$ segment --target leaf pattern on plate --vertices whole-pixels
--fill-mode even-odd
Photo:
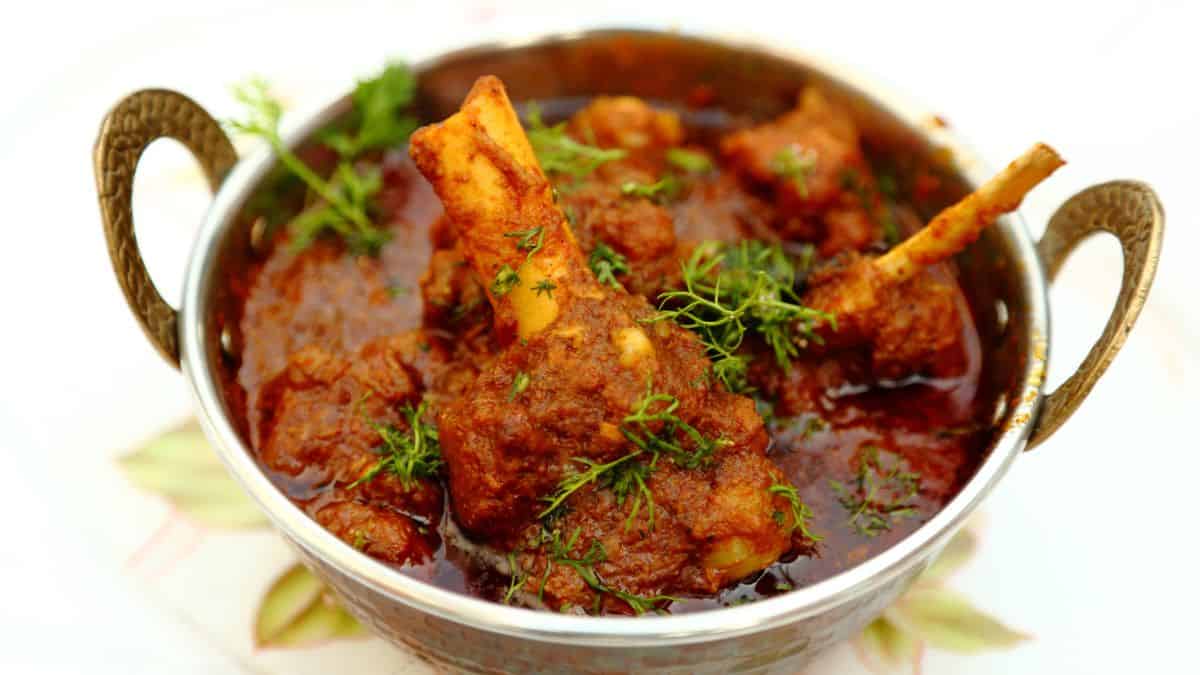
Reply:
[[[919,671],[925,647],[967,654],[988,650],[1009,648],[1031,638],[977,609],[963,595],[941,586],[971,559],[978,549],[978,537],[970,528],[964,528],[953,537],[939,556],[906,594],[853,640],[861,662],[876,673]]]
[[[366,632],[358,621],[343,609],[329,589],[305,567],[296,563],[282,574],[269,588],[258,609],[255,620],[254,639],[256,646],[268,648],[312,646],[336,639],[362,636]]]
[[[868,668],[877,673],[887,673],[904,666],[908,666],[914,671],[918,668],[925,646],[910,633],[896,626],[884,617],[879,617],[867,626],[854,642],[854,646],[860,658]]]
[[[267,526],[268,522],[258,507],[229,475],[201,431],[193,421],[156,437],[141,448],[120,458],[117,462],[129,480],[140,489],[163,496],[181,512],[203,525],[220,528],[241,529]]]
[[[920,577],[917,583],[935,585],[944,582],[968,562],[974,555],[978,547],[978,538],[968,527],[958,531],[939,555]]]
[[[934,648],[964,653],[971,653],[991,649],[1008,648],[1028,639],[1029,636],[1009,628],[997,620],[973,607],[965,597],[954,591],[942,588],[916,588],[911,591],[894,606],[885,611],[885,617],[899,627],[908,631]]]

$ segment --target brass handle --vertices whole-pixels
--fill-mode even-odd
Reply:
[[[1165,223],[1162,206],[1152,189],[1143,183],[1132,181],[1114,181],[1093,186],[1076,194],[1061,206],[1051,218],[1037,249],[1049,280],[1053,281],[1065,260],[1078,244],[1092,234],[1106,232],[1116,236],[1122,247],[1124,264],[1121,289],[1105,329],[1075,373],[1045,398],[1026,448],[1032,449],[1051,436],[1076,410],[1114,359],[1139,315],[1153,281],[1160,254]]]
[[[132,220],[132,189],[135,170],[143,151],[154,141],[161,138],[172,138],[184,144],[200,163],[214,193],[237,158],[234,147],[216,120],[189,98],[175,92],[164,90],[143,90],[126,97],[115,106],[103,120],[94,150],[94,168],[103,224],[110,257],[116,276],[131,310],[154,346],[177,369],[180,361],[176,311],[160,295],[149,276],[138,248]]]

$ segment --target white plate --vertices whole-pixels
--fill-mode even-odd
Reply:
[[[254,607],[266,584],[292,560],[274,535],[205,533],[177,521],[145,553],[134,555],[170,516],[162,502],[131,490],[111,459],[189,413],[183,381],[146,344],[113,282],[99,226],[88,152],[102,113],[125,92],[147,86],[178,87],[220,116],[235,112],[227,87],[254,72],[271,79],[300,108],[316,106],[392,56],[414,59],[476,38],[592,24],[653,23],[729,31],[745,27],[865,69],[950,112],[995,164],[1035,138],[1055,142],[1074,163],[1029,202],[1025,215],[1041,224],[1057,202],[1091,180],[1134,174],[1160,186],[1173,224],[1159,285],[1126,349],[1074,420],[1033,456],[1025,457],[986,507],[990,522],[980,557],[953,583],[986,609],[1037,638],[1013,651],[968,657],[930,653],[923,672],[1181,672],[1190,660],[1186,631],[1196,599],[1191,516],[1199,447],[1191,420],[1200,405],[1195,264],[1182,262],[1200,243],[1183,207],[1195,191],[1197,98],[1160,74],[1194,58],[1196,10],[1184,4],[1072,8],[1033,2],[981,19],[954,3],[939,3],[940,19],[918,19],[914,2],[872,9],[848,3],[753,11],[735,21],[695,3],[663,2],[582,12],[551,3],[321,3],[286,8],[225,0],[193,8],[191,17],[149,1],[73,9],[68,22],[55,7],[4,28],[2,62],[13,71],[0,119],[0,185],[7,186],[3,255],[5,386],[0,389],[0,428],[9,451],[0,456],[11,486],[0,497],[15,524],[0,541],[0,566],[9,593],[0,607],[0,664],[19,665],[18,672],[164,672],[420,672],[420,664],[374,639],[299,651],[255,652],[249,636]],[[168,298],[176,297],[192,234],[208,199],[185,152],[154,148],[137,182],[138,231],[146,259]],[[1116,247],[1087,246],[1071,263],[1054,291],[1053,382],[1064,377],[1098,333],[1115,294]],[[847,647],[823,659],[810,673],[856,672],[857,661]]]

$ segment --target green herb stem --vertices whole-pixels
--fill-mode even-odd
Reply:
[[[779,365],[785,369],[808,341],[821,342],[814,328],[823,323],[836,329],[835,316],[802,305],[796,289],[797,270],[795,262],[785,254],[780,246],[755,240],[746,240],[733,244],[703,242],[682,266],[684,288],[659,294],[660,312],[649,321],[672,320],[698,334],[714,362],[714,373],[731,392],[747,391],[746,373],[750,358],[738,352],[748,331],[754,331],[771,347]]]
[[[443,465],[437,428],[423,420],[427,405],[423,402],[415,408],[407,404],[402,412],[409,426],[409,432],[404,432],[393,426],[380,424],[368,418],[367,424],[377,432],[382,443],[376,450],[383,455],[370,469],[348,487],[354,488],[373,479],[380,473],[387,470],[397,475],[405,489],[411,490],[419,479],[435,478]]]

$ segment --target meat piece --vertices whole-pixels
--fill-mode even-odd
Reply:
[[[809,279],[810,287],[803,300],[812,308],[833,313],[838,322],[836,331],[827,329],[823,333],[827,348],[862,346],[870,351],[873,372],[877,377],[894,379],[915,373],[948,376],[958,374],[964,365],[960,325],[970,318],[959,315],[965,306],[949,265],[944,262],[924,269],[911,279],[898,284],[890,283],[874,263],[873,257],[850,254],[839,259],[835,264],[814,272]],[[855,311],[845,311],[846,307],[860,307]]]
[[[849,115],[832,104],[815,87],[803,90],[796,108],[774,120],[727,136],[721,143],[721,150],[731,167],[747,180],[770,189],[780,213],[777,229],[784,238],[819,241],[822,254],[828,256],[843,250],[860,250],[881,238],[881,231],[862,203],[861,189],[874,190],[874,180],[859,141],[858,130]],[[849,185],[851,178],[858,183]]]
[[[657,181],[658,177],[636,167],[626,160],[603,166],[590,176],[571,188],[560,191],[560,205],[572,218],[572,225],[579,247],[589,254],[603,244],[625,258],[629,269],[617,279],[628,291],[654,300],[662,290],[674,286],[679,276],[679,247],[671,214],[664,206],[648,198],[624,194],[621,186],[631,183],[650,185]]]
[[[751,401],[707,384],[708,361],[691,335],[672,325],[661,323],[642,333],[637,320],[654,315],[643,299],[618,293],[603,303],[571,302],[555,325],[506,351],[476,380],[467,394],[447,407],[438,421],[450,471],[454,509],[461,527],[503,550],[517,549],[542,527],[540,519],[561,482],[586,469],[580,458],[602,465],[638,451],[625,434],[635,427],[628,420],[647,396],[647,385],[677,405],[681,421],[693,428],[710,448],[704,450],[683,432],[663,437],[684,447],[688,453],[709,452],[712,459],[697,467],[683,469],[669,456],[640,455],[629,461],[656,466],[644,479],[655,504],[654,528],[649,527],[646,503],[630,522],[634,494],[618,505],[609,490],[588,486],[564,501],[565,514],[555,526],[564,538],[576,528],[605,533],[606,561],[599,573],[619,588],[641,595],[661,592],[707,594],[769,564],[790,547],[790,519],[779,525],[773,514],[788,507],[767,490],[786,481],[765,456],[767,437]],[[670,584],[655,587],[657,576],[641,579],[625,567],[640,564],[633,557],[644,555],[617,544],[620,540],[644,538],[672,541],[683,553],[675,560],[645,559],[646,568],[672,574]],[[625,351],[623,341],[638,342],[648,340],[646,353]],[[575,595],[556,599],[552,588],[550,601],[582,604]],[[666,399],[652,408],[656,413],[670,405]],[[550,553],[535,546],[534,560]],[[528,383],[514,396],[518,377]],[[595,537],[582,538],[585,550]]]
[[[803,529],[803,513],[792,489],[766,457],[767,435],[751,401],[712,384],[704,351],[694,335],[669,322],[646,322],[656,314],[646,300],[599,284],[589,270],[523,134],[498,79],[479,79],[459,113],[412,136],[410,152],[441,198],[458,231],[468,260],[483,279],[496,279],[488,289],[499,329],[515,324],[515,336],[461,398],[446,405],[438,418],[456,521],[469,534],[527,561],[550,560],[549,574],[568,576],[540,590],[550,605],[621,603],[634,610],[645,608],[628,594],[709,593],[764,567],[792,548],[793,532]],[[635,532],[670,543],[665,546],[621,546],[616,543]],[[535,251],[505,235],[542,227]],[[648,503],[655,502],[654,529],[648,522]],[[639,502],[647,520],[630,515]],[[516,272],[503,285],[504,269]]]
[[[464,326],[480,323],[490,323],[491,316],[485,292],[456,242],[452,242],[449,247],[436,249],[431,256],[427,270],[420,279],[420,284],[426,323],[442,327],[460,329]]]
[[[308,513],[348,543],[361,547],[379,558],[396,563],[425,561],[436,547],[436,525],[442,512],[442,491],[436,480],[407,481],[387,470],[363,479],[382,459],[376,449],[381,445],[380,428],[391,426],[406,434],[410,430],[400,409],[417,404],[423,386],[420,372],[435,370],[428,361],[445,358],[423,332],[417,331],[369,342],[352,358],[339,358],[314,345],[293,354],[283,372],[265,386],[258,405],[262,421],[258,442],[260,457],[289,495],[305,502]]]
[[[431,559],[438,546],[437,522],[417,513],[398,510],[392,505],[381,501],[365,503],[351,499],[336,499],[320,502],[320,506],[309,508],[309,513],[325,528],[345,542],[371,556],[392,563],[419,563]],[[434,491],[420,490],[405,502],[420,504],[423,510],[441,514],[440,490],[436,493],[436,502],[422,504],[415,499],[435,497]]]
[[[855,195],[843,193],[838,203],[827,210],[821,216],[825,235],[817,249],[822,256],[829,257],[844,251],[859,251],[865,249],[878,240],[881,232],[880,228]]]
[[[639,98],[628,96],[608,97],[602,96],[594,99],[572,117],[568,124],[568,129],[573,136],[587,143],[607,148],[623,148],[640,154],[681,145],[685,133],[678,115],[674,112],[655,109]]]
[[[617,160],[604,163],[586,177],[562,178],[559,183],[559,204],[568,216],[581,251],[589,254],[603,244],[625,258],[629,268],[618,281],[629,291],[654,299],[663,290],[673,285],[678,277],[678,249],[672,216],[664,204],[684,189],[684,179],[669,173],[664,158],[665,151],[682,143],[684,135],[678,115],[673,112],[657,110],[637,97],[598,97],[570,118],[566,129],[577,141],[608,149],[618,148],[626,151],[626,155]],[[656,197],[626,193],[628,186],[652,186],[664,178],[672,183]]]
[[[747,236],[772,239],[777,235],[769,228],[776,214],[769,205],[745,191],[734,176],[718,172],[688,171],[666,161],[668,150],[679,148],[685,137],[676,113],[657,110],[638,98],[599,98],[570,118],[567,127],[578,141],[627,150],[625,157],[604,163],[586,177],[559,179],[559,204],[568,215],[582,251],[590,253],[602,244],[624,257],[630,269],[617,279],[629,292],[643,295],[655,303],[660,293],[681,285],[680,261],[687,258],[695,244],[705,240],[731,241]],[[631,194],[628,186],[657,186],[661,189],[655,195]],[[693,148],[690,153],[703,153]]]
[[[775,240],[779,236],[771,227],[777,215],[773,206],[744,189],[732,173],[720,172],[704,176],[694,182],[687,194],[671,207],[677,236],[689,245],[705,241],[735,242],[742,239]],[[686,253],[677,257],[682,260],[688,258]]]
[[[380,169],[383,185],[376,197],[378,213],[372,213],[377,225],[386,226],[391,238],[377,257],[346,255],[343,245],[334,237],[322,237],[301,252],[294,252],[289,242],[290,228],[276,227],[273,252],[260,266],[256,264],[244,287],[235,286],[232,290],[247,297],[240,322],[241,345],[238,381],[250,396],[249,404],[253,410],[258,389],[284,369],[287,357],[307,345],[319,345],[331,353],[353,353],[368,341],[414,328],[413,314],[419,309],[420,298],[416,292],[418,277],[430,255],[430,242],[426,230],[441,217],[441,208],[428,184],[405,155],[385,152]],[[276,215],[291,208],[280,204],[270,210]]]
[[[875,371],[884,377],[927,371],[945,375],[959,372],[966,361],[960,343],[963,334],[954,327],[969,322],[962,314],[968,311],[947,261],[970,244],[1000,215],[1016,209],[1030,190],[1066,163],[1051,147],[1037,143],[965,198],[943,210],[927,225],[877,259],[847,255],[842,263],[812,277],[806,299],[809,306],[837,317],[837,330],[830,325],[823,328],[826,339],[834,345],[870,344]]]
[[[712,595],[731,582],[753,573],[777,559],[777,542],[745,535],[779,529],[776,499],[769,489],[783,480],[780,473],[755,452],[724,452],[718,464],[700,472],[664,460],[655,470],[647,486],[654,500],[652,528],[647,505],[643,500],[636,515],[631,511],[632,495],[620,500],[609,489],[583,491],[549,529],[539,524],[528,527],[526,541],[515,558],[525,578],[521,590],[560,611],[573,607],[594,611],[597,602],[605,612],[637,613],[662,604],[654,599],[663,595]],[[595,547],[593,569],[598,581],[606,587],[636,596],[632,603],[613,593],[599,592],[565,560],[584,560]],[[706,537],[725,542],[722,548],[706,557],[698,555],[698,543]]]

